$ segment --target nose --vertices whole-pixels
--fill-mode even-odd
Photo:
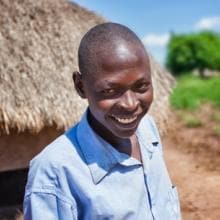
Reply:
[[[137,98],[135,93],[134,92],[129,90],[130,91],[126,91],[122,96],[119,102],[120,107],[121,107],[125,110],[129,111],[133,111],[137,109],[139,102]]]

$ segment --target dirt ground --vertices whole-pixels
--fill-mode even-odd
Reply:
[[[170,131],[169,132],[168,136],[163,139],[165,156],[169,172],[174,183],[177,186],[181,202],[182,216],[184,220],[216,220],[220,219],[220,150],[220,136],[213,134],[212,130],[213,122],[211,119],[214,113],[212,108],[209,106],[205,106],[200,111],[195,113],[196,117],[202,119],[202,126],[191,128],[186,127],[177,114],[174,114],[174,120],[175,128]]]

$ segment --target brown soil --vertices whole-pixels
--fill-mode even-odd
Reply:
[[[220,121],[213,121],[213,114],[220,110],[216,110],[210,106],[205,106],[201,109],[194,113],[193,117],[199,118],[202,122],[202,125],[196,128],[187,128],[180,116],[180,112],[174,112],[173,115],[174,119],[173,123],[174,127],[163,141],[166,161],[173,182],[177,185],[181,203],[182,217],[186,220],[216,220],[220,219],[220,156],[220,137],[212,130],[213,126],[219,126]]]

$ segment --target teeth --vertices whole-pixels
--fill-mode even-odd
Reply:
[[[132,118],[120,118],[113,116],[117,121],[124,124],[128,124],[131,123],[137,119],[137,116],[136,116]]]

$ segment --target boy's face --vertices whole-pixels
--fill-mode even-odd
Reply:
[[[90,112],[95,118],[99,122],[108,130],[117,137],[127,138],[133,135],[136,130],[139,123],[150,107],[153,97],[153,91],[150,71],[149,60],[145,51],[141,48],[120,43],[116,48],[109,52],[102,52],[98,55],[97,62],[99,69],[96,73],[88,74],[82,77],[83,91],[84,89],[85,96],[88,100]]]

